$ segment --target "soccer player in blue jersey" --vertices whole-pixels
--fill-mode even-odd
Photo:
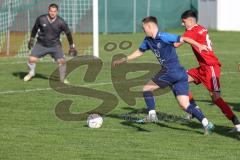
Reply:
[[[120,64],[137,58],[143,55],[145,51],[150,50],[154,53],[162,68],[143,88],[143,94],[148,110],[148,114],[145,118],[138,121],[139,123],[154,122],[158,121],[157,115],[155,109],[155,100],[153,95],[153,91],[157,89],[161,89],[171,86],[173,92],[181,108],[188,113],[190,113],[196,117],[202,124],[204,128],[204,134],[209,134],[214,127],[212,123],[205,117],[201,111],[197,109],[189,102],[188,91],[189,91],[188,84],[188,77],[186,72],[184,68],[180,64],[176,52],[175,48],[173,44],[176,42],[186,42],[196,46],[201,50],[207,50],[207,46],[200,44],[193,40],[189,38],[163,32],[159,32],[157,18],[152,16],[148,16],[150,17],[145,17],[142,21],[142,26],[146,36],[139,48],[139,49],[134,52],[125,58],[119,59],[113,62],[113,66],[116,66]]]

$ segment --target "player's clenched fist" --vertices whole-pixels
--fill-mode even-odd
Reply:
[[[34,43],[34,38],[31,37],[28,43],[28,48],[29,50],[33,47]]]
[[[123,58],[116,60],[112,63],[113,67],[115,67],[125,62],[127,62],[127,58]]]
[[[69,53],[68,54],[73,57],[77,56],[77,51],[74,44],[70,46]]]

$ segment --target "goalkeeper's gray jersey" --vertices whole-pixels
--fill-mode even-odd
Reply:
[[[37,33],[37,37],[38,43],[42,44],[43,46],[50,47],[56,46],[61,44],[60,39],[60,35],[63,31],[66,34],[70,33],[69,27],[68,26],[66,22],[59,16],[57,16],[55,20],[52,22],[49,21],[47,16],[49,15],[45,14],[38,17],[36,20],[34,27],[33,26],[31,37],[35,37]]]

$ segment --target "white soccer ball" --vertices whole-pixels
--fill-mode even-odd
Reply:
[[[87,125],[91,128],[100,128],[101,127],[103,122],[103,118],[98,114],[90,114],[87,119]]]

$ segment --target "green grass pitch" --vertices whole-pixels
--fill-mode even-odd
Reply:
[[[196,86],[191,83],[190,87],[197,102],[207,117],[215,124],[216,128],[213,134],[209,136],[204,136],[202,126],[195,120],[190,122],[182,121],[181,119],[185,114],[178,106],[171,92],[161,95],[156,98],[157,112],[168,117],[180,117],[180,120],[163,119],[157,124],[148,124],[142,125],[132,123],[121,117],[132,112],[132,116],[139,116],[140,111],[146,107],[143,98],[137,98],[137,102],[135,106],[130,106],[119,97],[112,83],[111,76],[111,61],[113,56],[121,53],[128,54],[137,49],[139,44],[145,35],[139,32],[138,34],[128,34],[100,35],[100,55],[103,62],[103,67],[94,82],[83,82],[83,76],[86,70],[86,66],[80,67],[71,73],[68,78],[72,85],[89,87],[115,95],[118,99],[118,104],[116,108],[107,114],[103,116],[104,120],[103,125],[100,129],[91,129],[86,126],[86,121],[65,121],[58,118],[55,113],[55,108],[58,103],[66,98],[74,101],[70,109],[73,113],[85,112],[92,109],[99,105],[101,101],[90,97],[86,97],[79,95],[69,95],[58,93],[50,88],[48,78],[57,66],[49,58],[45,58],[37,64],[37,77],[29,82],[23,82],[22,77],[27,71],[26,62],[27,58],[6,57],[0,58],[0,160],[10,160],[19,159],[23,160],[44,159],[49,160],[92,159],[112,160],[116,159],[129,160],[137,159],[142,160],[156,159],[189,160],[204,160],[208,159],[229,160],[237,160],[240,156],[240,134],[227,133],[232,127],[231,122],[227,120],[221,112],[216,106],[211,104],[210,98],[208,92],[202,85]],[[223,98],[230,104],[235,114],[240,118],[240,94],[239,90],[240,74],[237,70],[237,65],[240,61],[239,57],[240,51],[238,44],[240,40],[240,32],[221,32],[211,31],[210,35],[216,53],[222,63],[221,89]],[[197,63],[189,45],[185,45],[177,50],[181,63],[187,68],[196,67]],[[124,40],[133,42],[130,48],[122,50],[118,44],[116,49],[112,51],[105,51],[104,46],[109,42],[113,42],[117,44]],[[128,63],[158,63],[150,51],[145,55],[134,62]],[[127,75],[131,78],[137,77],[143,75],[142,71]],[[141,86],[137,86],[133,89],[141,92]],[[183,33],[180,31],[172,31],[172,33]]]

